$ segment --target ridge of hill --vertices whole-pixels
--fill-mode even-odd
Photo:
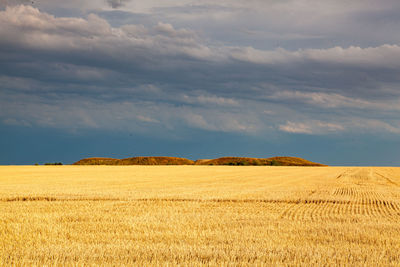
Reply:
[[[246,166],[327,166],[325,165],[309,161],[301,158],[295,157],[281,157],[259,158],[235,157],[222,157],[217,159],[207,160],[198,160],[194,163],[197,165],[223,165]]]
[[[193,165],[194,161],[188,159],[175,157],[134,157],[122,159],[104,158],[94,157],[96,158],[90,158],[82,159],[72,164],[75,165]]]
[[[94,157],[95,158],[90,158],[82,159],[72,164],[75,165],[221,165],[244,166],[327,166],[296,157],[282,157],[260,158],[234,157],[223,157],[215,159],[199,159],[195,161],[183,158],[173,157],[134,157],[121,159]]]
[[[175,157],[130,157],[132,158],[121,159],[118,163],[118,165],[193,165],[194,161],[188,159]]]
[[[72,164],[75,165],[117,165],[118,161],[121,161],[118,159],[110,158],[95,157],[91,158],[88,158],[82,159]]]

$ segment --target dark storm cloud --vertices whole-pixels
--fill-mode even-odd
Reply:
[[[382,44],[372,47],[353,46],[312,49],[257,49],[250,46],[233,46],[207,40],[193,30],[163,22],[158,22],[151,25],[132,24],[112,27],[108,21],[94,14],[89,14],[86,18],[56,17],[28,6],[9,7],[0,13],[0,58],[1,87],[0,96],[0,117],[6,124],[37,125],[59,128],[127,129],[141,133],[150,132],[161,132],[162,128],[176,133],[187,127],[211,131],[238,132],[259,135],[274,131],[308,134],[327,134],[352,131],[380,131],[400,134],[400,122],[397,117],[400,107],[399,77],[400,61],[400,46],[393,44]]]
[[[113,8],[118,8],[123,6],[128,2],[131,0],[107,0],[107,2],[109,5],[110,6]]]

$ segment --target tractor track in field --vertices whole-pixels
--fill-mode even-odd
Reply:
[[[310,221],[337,220],[336,219],[356,217],[358,216],[374,218],[383,218],[391,220],[400,220],[400,201],[391,197],[391,190],[387,191],[388,188],[396,190],[399,185],[389,177],[375,171],[363,169],[348,169],[336,177],[336,188],[332,189],[331,200],[323,200],[317,199],[309,201],[303,201],[289,205],[280,215],[280,218],[286,218],[291,220]],[[379,190],[385,188],[386,191]]]

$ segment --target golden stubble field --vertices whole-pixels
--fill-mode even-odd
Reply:
[[[142,266],[155,265],[340,265],[400,266],[400,168],[379,167],[290,167],[168,166],[2,166],[0,172],[0,266],[15,265],[138,265]]]

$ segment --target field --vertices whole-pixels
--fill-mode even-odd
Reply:
[[[341,265],[400,266],[400,168],[379,167],[327,167],[201,166],[2,166],[0,172],[0,266],[19,265],[174,265]]]

